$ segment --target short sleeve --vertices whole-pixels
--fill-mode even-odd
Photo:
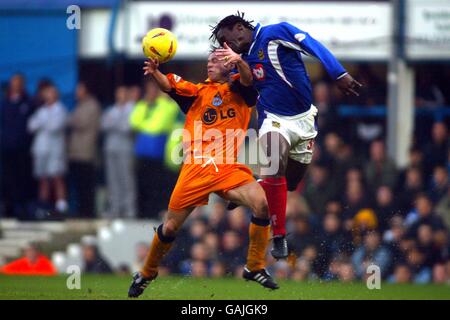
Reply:
[[[168,93],[171,98],[177,103],[182,111],[186,114],[193,103],[196,100],[198,92],[198,86],[190,82],[186,81],[179,76],[175,74],[168,74],[167,77],[172,88],[172,90]]]
[[[189,97],[197,96],[198,91],[198,87],[197,85],[190,82],[184,80],[184,79],[177,75],[172,73],[168,73],[167,78],[172,88],[173,89],[174,89],[176,94]]]

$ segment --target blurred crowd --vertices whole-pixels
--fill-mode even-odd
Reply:
[[[304,181],[288,198],[287,217],[288,243],[291,254],[286,261],[274,261],[268,255],[269,269],[277,278],[336,280],[349,281],[366,278],[367,265],[379,265],[383,279],[390,282],[447,283],[450,276],[450,191],[449,182],[450,160],[450,142],[447,121],[431,117],[417,126],[407,168],[399,169],[387,155],[385,142],[386,130],[385,118],[340,119],[336,106],[353,103],[368,108],[386,104],[386,88],[383,81],[370,71],[362,68],[357,78],[368,87],[357,101],[348,101],[329,83],[319,79],[314,86],[314,100],[319,109],[319,134],[313,162]],[[115,103],[103,109],[87,83],[79,82],[76,91],[76,107],[69,111],[60,100],[56,86],[47,80],[42,80],[34,97],[26,93],[24,79],[20,74],[11,78],[0,105],[1,190],[0,217],[16,217],[22,219],[46,219],[50,217],[159,218],[164,211],[177,175],[177,168],[167,158],[176,142],[169,133],[183,124],[183,117],[172,100],[159,92],[154,83],[146,82],[142,89],[138,86],[120,86],[115,89]],[[179,235],[174,248],[165,259],[160,274],[172,273],[214,277],[228,274],[239,275],[246,259],[249,213],[242,206],[230,212],[218,197],[209,206],[196,209]],[[417,107],[433,109],[444,105],[448,99],[438,86],[429,81],[419,80],[416,101]],[[87,262],[92,261],[92,272],[113,272],[95,246],[87,246],[84,254]],[[134,266],[124,266],[123,271],[138,269],[148,249],[145,244],[137,244]],[[97,190],[104,185],[107,197],[101,198]],[[94,269],[101,264],[101,270]]]
[[[177,104],[166,95],[162,94],[154,82],[146,82],[141,90],[140,86],[120,86],[115,89],[115,103],[103,109],[86,83],[80,82],[76,89],[76,107],[70,111],[61,101],[57,87],[48,80],[40,81],[35,97],[30,97],[25,90],[25,78],[18,74],[12,77],[0,105],[1,190],[0,217],[14,217],[27,220],[71,217],[94,218],[98,217],[111,218],[157,218],[159,212],[165,208],[171,188],[176,178],[176,169],[169,160],[170,148],[176,145],[170,135],[175,128],[183,126]],[[98,189],[102,184],[106,186],[107,199],[100,199]]]
[[[379,267],[382,279],[394,283],[450,283],[450,201],[449,166],[450,154],[448,133],[444,123],[438,122],[432,126],[432,138],[422,149],[417,147],[411,149],[409,167],[399,171],[385,153],[385,146],[383,140],[375,140],[369,145],[369,157],[355,155],[353,148],[335,133],[326,133],[324,143],[317,146],[314,162],[304,183],[288,196],[287,217],[288,244],[291,256],[285,261],[274,261],[268,253],[269,270],[279,279],[310,280],[319,279],[323,281],[337,280],[346,281],[364,280],[372,274],[367,272],[367,267],[373,264]],[[214,277],[229,274],[240,276],[245,261],[248,241],[248,226],[250,214],[242,206],[228,213],[225,204],[218,198],[211,206],[197,208],[178,237],[174,248],[166,258],[161,273],[178,273],[201,277],[206,276]]]

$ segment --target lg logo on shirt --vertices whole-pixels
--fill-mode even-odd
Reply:
[[[204,112],[202,120],[207,125],[214,124],[219,117],[221,121],[222,120],[230,118],[234,118],[236,115],[235,109],[231,108],[226,110],[222,109],[218,111],[212,108],[209,108]]]
[[[253,74],[257,81],[258,80],[263,80],[265,77],[265,72],[263,67],[262,64],[256,64],[252,71],[253,71]]]

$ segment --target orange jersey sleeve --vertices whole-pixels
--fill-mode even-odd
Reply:
[[[176,74],[170,73],[166,76],[171,86],[175,91],[176,94],[183,96],[192,97],[197,96],[199,88],[199,85],[194,84],[185,80]]]

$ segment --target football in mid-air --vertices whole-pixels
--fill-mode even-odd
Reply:
[[[143,37],[142,42],[143,51],[145,56],[151,59],[158,59],[160,63],[164,63],[172,59],[176,52],[177,46],[177,42],[176,38],[172,32],[166,29],[162,28],[155,28],[151,30]]]

